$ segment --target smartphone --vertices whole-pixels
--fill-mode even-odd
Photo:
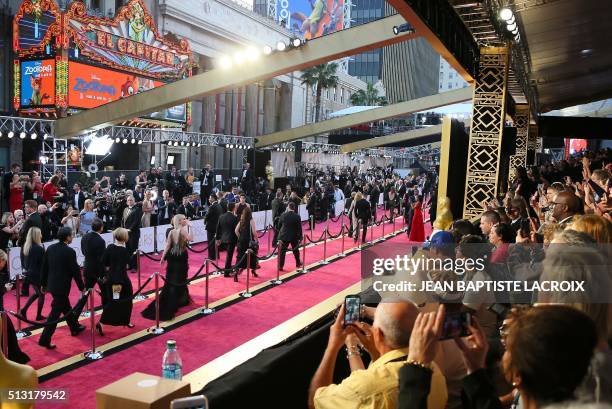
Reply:
[[[345,297],[344,306],[344,326],[351,325],[361,320],[361,301],[359,295],[349,295]]]
[[[442,340],[450,339],[460,337],[465,337],[472,334],[469,329],[469,325],[471,325],[471,314],[468,312],[458,312],[456,313],[447,313],[444,321],[442,334],[440,338]]]
[[[601,188],[601,187],[591,180],[587,180],[589,185],[593,190],[595,194],[595,200],[597,203],[601,201],[601,197],[605,195],[605,190]]]
[[[171,402],[170,409],[208,409],[208,403],[207,398],[203,395],[197,395],[193,396],[184,398],[175,399]]]

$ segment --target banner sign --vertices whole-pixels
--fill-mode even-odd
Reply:
[[[146,227],[140,229],[140,235],[138,248],[142,251],[146,253],[151,253],[155,251],[155,242],[154,244],[155,236],[155,227]]]
[[[307,39],[311,39],[332,33],[343,29],[344,3],[345,0],[280,0],[277,21],[282,25],[301,37]]]
[[[34,107],[48,105],[54,105],[55,101],[55,59],[44,59],[46,60],[21,61],[20,96],[20,104],[24,107]]]

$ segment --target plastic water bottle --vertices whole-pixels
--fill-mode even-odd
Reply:
[[[164,354],[162,364],[162,377],[168,379],[182,380],[182,362],[176,348],[176,341],[172,340],[167,340],[167,348]]]

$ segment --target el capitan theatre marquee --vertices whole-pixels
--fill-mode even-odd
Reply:
[[[14,62],[14,108],[21,113],[59,117],[85,109],[89,109],[190,76],[194,65],[190,46],[186,40],[169,40],[158,33],[151,16],[142,0],[131,0],[121,7],[113,19],[88,16],[85,4],[79,1],[71,2],[63,12],[53,0],[24,0],[16,14],[13,23],[14,36],[13,47],[17,56]],[[136,120],[137,124],[152,126],[170,123],[185,125],[190,123],[190,103],[167,109]]]

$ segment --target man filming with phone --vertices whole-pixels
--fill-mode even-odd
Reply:
[[[381,302],[375,310],[373,326],[357,321],[348,326],[344,325],[346,305],[341,306],[338,316],[330,329],[330,337],[321,362],[310,384],[308,404],[310,409],[340,408],[366,408],[389,409],[397,407],[398,401],[399,370],[407,363],[409,338],[418,313],[417,306],[408,302]],[[444,377],[436,365],[431,365],[433,373],[428,403],[428,409],[443,409],[447,401],[447,390]],[[339,384],[333,384],[333,377],[337,355],[345,345],[352,374]],[[373,359],[366,370],[361,357],[361,347],[369,351]]]

